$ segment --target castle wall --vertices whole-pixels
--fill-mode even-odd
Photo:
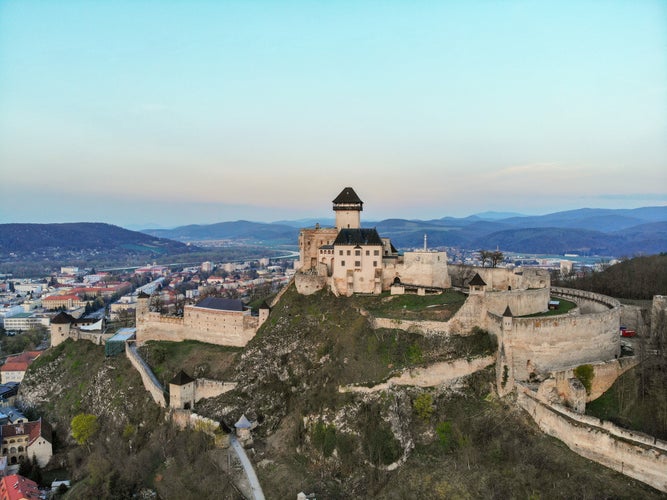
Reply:
[[[452,285],[458,287],[467,287],[467,284],[477,272],[487,285],[487,290],[510,290],[540,288],[549,288],[550,284],[550,277],[548,272],[542,269],[524,268],[506,269],[508,268],[484,268],[453,264],[449,264],[448,268],[451,279]]]
[[[602,295],[571,289],[558,289],[560,295],[577,301],[582,300],[598,304],[607,304],[604,311],[585,314],[573,314],[528,318],[512,318],[511,330],[502,330],[502,317],[490,312],[487,317],[487,327],[493,333],[504,338],[505,345],[511,346],[512,352],[514,374],[517,380],[527,380],[532,372],[543,373],[562,370],[583,364],[614,359],[620,355],[620,338],[619,334],[620,304],[614,299]]]
[[[172,341],[195,340],[211,344],[243,347],[253,338],[260,325],[259,318],[251,316],[245,312],[225,311],[186,306],[183,318],[163,316],[154,312],[146,312],[138,307],[137,320],[137,341],[141,343],[151,340],[166,341]]]
[[[294,276],[296,288],[299,294],[306,295],[310,295],[319,291],[326,287],[328,280],[327,276],[322,276],[318,274],[304,273],[299,272]]]
[[[631,356],[607,361],[599,363],[590,363],[593,368],[593,377],[591,381],[591,393],[585,397],[587,403],[598,398],[612,386],[619,376],[639,364],[639,358],[635,356]],[[553,380],[555,389],[561,398],[568,393],[569,389],[567,380],[575,377],[573,368],[553,373]],[[539,392],[541,392],[542,386]]]
[[[138,353],[136,349],[136,345],[132,342],[126,342],[126,355],[130,362],[140,375],[144,386],[151,395],[155,403],[163,407],[167,406],[163,388],[153,373],[145,362]]]
[[[339,392],[349,392],[368,393],[386,390],[393,385],[428,387],[440,386],[453,383],[460,378],[466,376],[481,370],[495,363],[495,355],[491,355],[472,359],[459,359],[451,361],[435,363],[425,367],[418,367],[407,370],[397,376],[390,378],[386,382],[370,387],[352,385],[339,388]]]
[[[568,447],[579,455],[641,481],[663,492],[667,492],[667,443],[646,435],[621,429],[608,422],[603,422],[596,418],[576,413],[558,405],[549,404],[541,400],[527,388],[519,387],[517,401],[522,408],[529,413],[542,431],[564,442]]]
[[[296,269],[307,269],[313,266],[318,259],[319,253],[319,247],[323,245],[333,244],[339,231],[335,228],[313,228],[311,229],[301,229],[299,237],[299,241],[300,259]]]
[[[549,288],[536,288],[519,290],[486,292],[484,296],[484,302],[488,311],[498,315],[502,315],[508,305],[514,316],[521,316],[548,311],[548,303],[550,299],[550,292]]]
[[[226,382],[209,379],[200,378],[195,381],[194,397],[195,401],[198,401],[205,398],[211,398],[219,396],[221,394],[231,391],[237,386],[237,382]]]
[[[441,288],[447,288],[451,287],[451,283],[448,271],[447,262],[447,256],[446,252],[414,251],[416,252],[406,252],[403,257],[403,264],[399,263],[395,266],[388,267],[385,273],[389,274],[389,286],[393,281],[394,276],[398,275],[402,283],[436,287]]]

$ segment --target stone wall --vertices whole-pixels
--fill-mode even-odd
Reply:
[[[145,362],[138,353],[136,349],[136,345],[132,342],[126,342],[126,356],[134,367],[139,372],[144,386],[151,395],[155,403],[163,407],[167,406],[163,388],[153,373]]]
[[[310,295],[319,291],[326,287],[328,280],[326,276],[321,276],[317,274],[299,273],[294,276],[296,288],[299,294],[306,295]]]
[[[386,390],[392,385],[427,387],[432,387],[450,384],[462,377],[467,376],[483,369],[495,363],[495,355],[488,356],[470,359],[459,359],[451,361],[435,363],[425,367],[418,367],[406,370],[402,374],[392,377],[385,382],[371,387],[359,386],[347,386],[339,388],[339,392],[351,392],[366,393]]]
[[[237,386],[237,382],[226,382],[209,379],[200,378],[195,380],[195,402],[205,398],[212,398],[232,390]]]
[[[512,318],[510,330],[504,329],[502,319],[498,314],[488,313],[487,328],[503,340],[505,347],[512,350],[512,365],[514,376],[517,380],[528,380],[532,373],[541,374],[562,370],[583,364],[615,359],[620,355],[620,338],[619,334],[620,304],[615,299],[590,292],[558,288],[558,294],[572,300],[585,302],[583,307],[602,310],[585,314],[570,313],[561,315],[529,318]]]
[[[142,312],[138,308],[137,321],[137,341],[141,343],[151,340],[169,341],[195,340],[212,344],[242,347],[255,336],[256,332],[260,325],[259,318],[245,313],[199,308],[191,306],[186,306],[183,318],[164,316],[154,312]]]
[[[452,264],[448,264],[448,268],[452,285],[458,287],[467,287],[470,280],[477,272],[487,285],[487,290],[510,290],[538,288],[549,288],[550,284],[550,277],[547,271],[539,269],[525,268],[517,268],[513,269],[501,268],[486,268]]]
[[[521,316],[548,311],[548,304],[550,297],[550,292],[549,288],[532,289],[518,290],[485,292],[485,298],[484,302],[487,310],[498,315],[502,315],[508,305],[514,316]]]
[[[447,256],[446,252],[414,251],[416,252],[404,252],[402,265],[400,262],[392,272],[389,277],[391,281],[389,287],[393,281],[395,275],[399,276],[402,283],[442,288],[447,288],[451,287],[451,283],[447,266]],[[383,289],[387,288],[383,279]]]
[[[663,492],[667,492],[667,442],[661,441],[647,435],[619,428],[608,422],[603,422],[594,417],[580,415],[561,406],[550,404],[541,400],[530,389],[519,386],[517,401],[519,405],[530,414],[542,431],[564,442],[568,447],[579,455],[641,481]]]

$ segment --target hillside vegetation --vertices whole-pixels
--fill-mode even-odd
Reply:
[[[104,348],[85,341],[69,341],[49,350],[32,364],[21,386],[21,395],[33,415],[40,416],[54,427],[54,455],[49,466],[41,475],[46,479],[70,477],[75,484],[65,498],[129,498],[143,489],[156,491],[161,499],[209,498],[214,491],[222,497],[235,498],[233,489],[220,469],[221,458],[210,437],[195,431],[182,432],[175,429],[165,418],[165,412],[155,404],[143,387],[139,374],[124,356],[105,359]],[[75,415],[96,415],[100,428],[88,443],[80,445],[72,440],[70,424]]]
[[[232,424],[243,414],[260,424],[254,431],[254,462],[267,499],[294,498],[300,490],[327,499],[368,498],[660,498],[654,490],[575,455],[561,443],[541,433],[526,414],[508,402],[493,397],[495,377],[493,366],[442,387],[428,389],[394,386],[384,391],[365,393],[340,392],[342,385],[372,386],[403,370],[445,360],[468,359],[495,353],[496,343],[485,331],[465,332],[465,336],[429,337],[393,329],[372,330],[362,312],[371,309],[389,314],[409,307],[405,300],[365,297],[337,298],[325,290],[311,296],[298,295],[293,287],[286,292],[256,336],[241,352],[195,343],[149,343],[142,351],[153,367],[167,379],[180,367],[238,382],[237,389],[195,405],[197,413]],[[68,341],[47,353],[30,369],[23,392],[37,411],[54,423],[61,446],[55,464],[63,463],[77,482],[69,498],[125,498],[144,487],[156,491],[159,498],[237,498],[220,469],[221,456],[209,438],[197,432],[176,432],[164,419],[164,413],[150,399],[125,357],[104,359],[101,348],[88,343]],[[101,431],[89,445],[72,445],[68,427],[73,415],[91,413],[100,417]],[[411,297],[409,308],[416,316],[419,306],[454,307],[445,296]]]
[[[600,272],[592,272],[580,277],[555,280],[553,284],[591,291],[623,299],[643,299],[650,300],[655,295],[667,295],[667,252],[656,255],[637,257],[617,263]]]

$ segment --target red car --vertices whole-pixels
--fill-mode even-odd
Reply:
[[[627,329],[623,329],[622,331],[621,329],[621,336],[624,337],[636,337],[636,331]]]

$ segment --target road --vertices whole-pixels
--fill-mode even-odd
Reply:
[[[233,434],[230,435],[230,443],[240,460],[250,484],[254,500],[264,500],[265,498],[262,489],[252,465],[242,445],[238,441],[237,437]]]

